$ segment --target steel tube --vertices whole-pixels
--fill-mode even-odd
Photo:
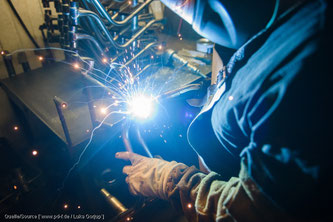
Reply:
[[[72,147],[72,142],[69,131],[65,118],[63,112],[63,110],[66,106],[67,108],[67,103],[60,99],[59,97],[55,96],[54,98],[54,102],[56,107],[59,118],[62,126],[67,143],[69,147]]]
[[[114,47],[119,48],[125,48],[127,47],[137,38],[153,24],[157,21],[154,19],[150,21],[142,28],[132,36],[132,38],[125,43],[123,44],[119,44],[113,40],[112,36],[111,35],[108,30],[104,24],[100,19],[97,14],[87,10],[81,10],[83,9],[79,10],[79,18],[85,17],[89,17],[94,19],[100,27],[104,33],[105,33],[107,38],[111,43]]]
[[[148,0],[141,5],[136,9],[128,16],[123,20],[119,21],[112,19],[103,6],[99,1],[100,0],[93,0],[92,2],[96,8],[98,12],[102,15],[102,17],[106,19],[107,21],[116,26],[122,26],[126,24],[134,17],[143,9],[153,1],[154,0]]]
[[[125,66],[128,66],[131,62],[137,58],[147,50],[156,44],[158,43],[154,42],[152,43],[150,43],[146,46],[138,53],[134,56],[127,62],[126,61]]]

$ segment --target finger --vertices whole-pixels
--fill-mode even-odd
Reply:
[[[125,179],[126,183],[129,184],[129,178],[128,175]]]
[[[117,152],[115,155],[115,156],[117,159],[130,160],[130,154],[132,153],[128,152]]]
[[[130,160],[132,164],[133,164],[137,163],[140,159],[144,158],[143,156],[130,152],[126,151],[128,152],[117,152],[115,156],[116,158],[126,160]]]
[[[132,172],[132,168],[134,167],[131,166],[125,166],[123,169],[123,173],[128,175],[129,174]]]

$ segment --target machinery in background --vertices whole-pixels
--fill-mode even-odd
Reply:
[[[58,42],[63,49],[71,51],[65,53],[67,61],[73,61],[78,60],[77,55],[86,60],[94,61],[94,67],[106,71],[112,63],[123,64],[134,69],[130,64],[140,57],[141,63],[154,63],[157,59],[156,54],[159,50],[157,44],[158,39],[157,32],[163,28],[161,16],[155,17],[149,10],[152,0],[140,1],[136,0],[132,1],[110,1],[88,0],[73,1],[65,0],[43,0],[43,5],[45,8],[45,22],[40,28],[43,34],[46,44]],[[57,15],[52,15],[52,10],[49,8],[52,1]],[[141,70],[145,70],[146,66],[137,66],[136,71]]]

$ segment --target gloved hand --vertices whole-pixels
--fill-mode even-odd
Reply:
[[[126,160],[130,160],[132,165],[126,166],[123,169],[123,173],[127,174],[126,181],[129,185],[129,191],[135,195],[140,194],[147,197],[157,197],[163,199],[168,199],[168,194],[169,186],[173,183],[169,183],[172,176],[172,172],[178,168],[184,169],[188,167],[184,164],[175,162],[176,161],[169,162],[161,159],[153,158],[148,158],[134,153],[128,152],[116,152],[116,158]]]

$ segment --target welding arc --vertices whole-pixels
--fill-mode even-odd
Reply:
[[[28,36],[29,38],[35,46],[36,48],[40,48],[38,44],[32,36],[31,34],[24,23],[14,6],[11,1],[12,0],[7,0],[8,3],[14,14],[18,20],[21,25]]]

